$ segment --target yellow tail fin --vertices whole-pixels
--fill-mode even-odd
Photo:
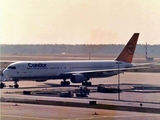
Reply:
[[[131,63],[134,55],[135,49],[137,44],[138,36],[139,38],[139,33],[134,33],[130,40],[129,41],[124,48],[120,54],[116,59],[117,61],[121,61]]]

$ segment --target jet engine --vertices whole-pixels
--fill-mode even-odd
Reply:
[[[86,77],[82,74],[73,74],[70,79],[72,83],[83,83],[81,82],[86,81],[90,79]]]

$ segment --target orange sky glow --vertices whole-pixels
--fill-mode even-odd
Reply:
[[[139,31],[140,35],[138,43],[141,44],[145,44],[146,42],[149,44],[160,44],[160,1],[158,0],[0,0],[0,44],[126,44],[131,36]]]

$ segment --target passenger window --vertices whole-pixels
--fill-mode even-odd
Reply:
[[[8,69],[16,69],[16,67],[14,66],[9,66]]]

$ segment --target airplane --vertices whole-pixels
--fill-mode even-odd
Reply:
[[[119,55],[115,60],[86,60],[66,61],[21,61],[10,64],[3,72],[4,75],[8,77],[13,79],[14,83],[14,87],[17,88],[19,87],[18,82],[18,81],[23,80],[34,80],[37,82],[42,82],[46,81],[50,79],[63,79],[63,81],[61,81],[61,85],[64,86],[69,86],[71,81],[73,83],[82,83],[82,85],[90,86],[93,84],[92,83],[88,81],[92,78],[100,78],[113,76],[121,73],[128,70],[143,69],[143,67],[136,67],[132,62],[139,35],[139,33],[134,33],[133,35],[122,51]],[[1,82],[1,88],[3,88],[3,82]],[[70,79],[70,81],[65,80]]]

